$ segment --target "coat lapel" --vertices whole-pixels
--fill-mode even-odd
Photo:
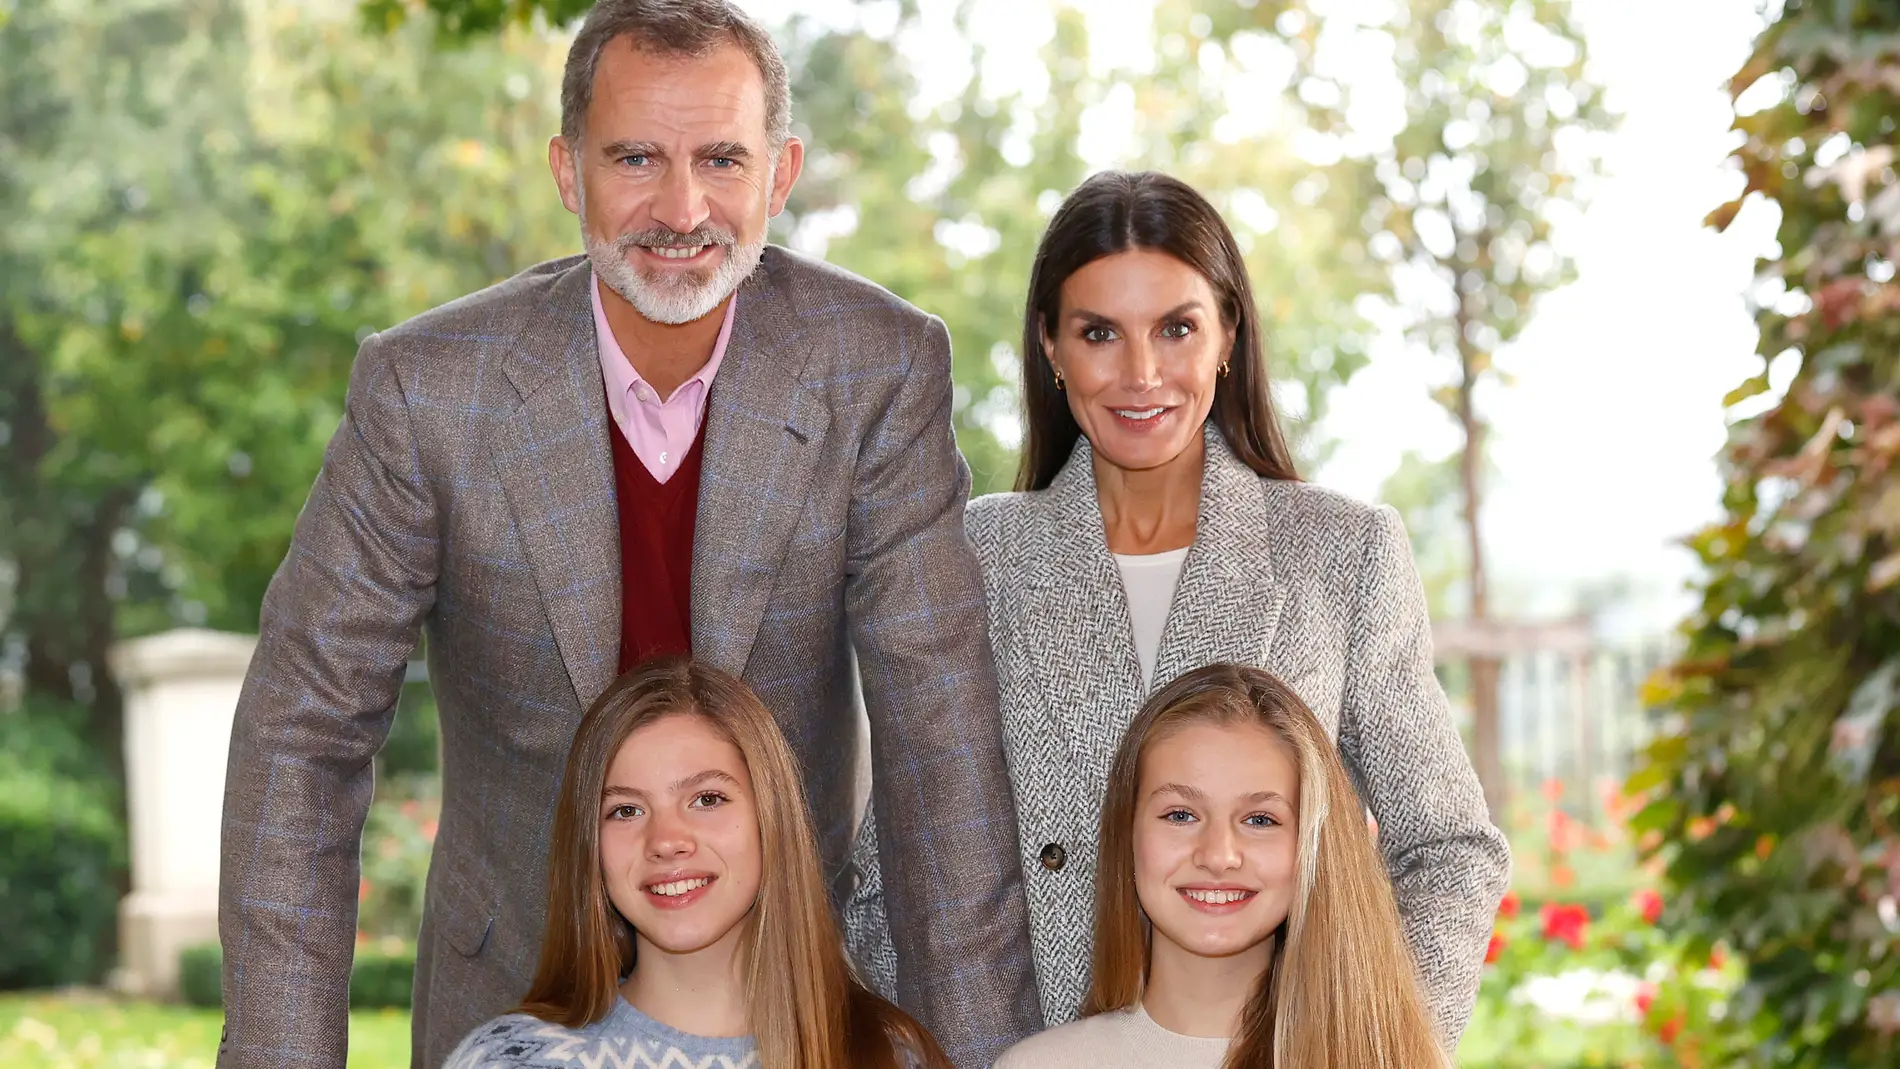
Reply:
[[[802,330],[795,297],[785,284],[783,259],[769,247],[763,263],[740,288],[732,335],[709,396],[691,578],[694,655],[737,675],[743,672],[794,528],[805,503],[830,417],[822,395],[801,381],[812,348]]]
[[[1231,453],[1219,431],[1209,424],[1196,538],[1185,560],[1161,640],[1153,681],[1144,692],[1124,585],[1106,542],[1087,439],[1079,440],[1066,466],[1043,495],[1050,519],[1040,526],[1026,590],[1025,629],[1018,637],[1032,647],[1055,727],[1068,737],[1072,754],[1104,777],[1116,743],[1148,694],[1189,670],[1215,661],[1263,665],[1280,615],[1282,592],[1274,574],[1265,502],[1259,476]]]
[[[521,536],[554,638],[581,706],[585,707],[611,682],[617,667],[620,630],[620,568],[618,523],[607,414],[589,295],[592,270],[584,259],[557,278],[545,307],[519,336],[503,370],[522,402],[503,422],[492,447],[498,475]]]
[[[1210,421],[1205,432],[1205,461],[1196,535],[1174,595],[1158,653],[1152,689],[1158,689],[1185,672],[1210,663],[1224,662],[1263,666],[1280,616],[1282,588],[1275,578],[1268,532],[1269,522],[1260,476],[1234,455],[1219,431]]]
[[[1141,703],[1140,671],[1123,583],[1106,543],[1087,439],[1079,439],[1068,462],[1045,493],[1045,505],[1053,511],[1048,523],[1040,523],[1027,597],[1026,626],[1019,637],[1034,648],[1043,689],[1057,727],[1069,737],[1072,752],[1097,776],[1105,776],[1114,745]]]

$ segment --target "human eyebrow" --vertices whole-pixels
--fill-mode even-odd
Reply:
[[[1188,785],[1170,782],[1158,786],[1154,791],[1150,792],[1150,798],[1164,794],[1173,794],[1190,801],[1200,802],[1206,800],[1206,794],[1199,789]]]
[[[1290,807],[1291,803],[1287,797],[1278,792],[1268,790],[1255,792],[1246,796],[1243,800],[1250,804],[1257,804],[1269,802],[1276,802]]]
[[[734,141],[721,141],[702,146],[696,154],[702,159],[711,159],[724,158],[739,161],[749,160],[752,154],[744,144]]]
[[[659,158],[664,158],[664,152],[658,144],[650,141],[612,141],[603,146],[602,153],[607,160],[616,160],[629,156],[645,156]]]
[[[1079,308],[1070,311],[1067,318],[1082,325],[1093,326],[1098,325],[1115,327],[1119,325],[1113,318],[1107,315],[1087,309]]]
[[[721,769],[707,769],[686,777],[672,784],[668,790],[675,793],[686,791],[713,782],[720,782],[736,788],[740,785],[736,777]]]
[[[645,793],[635,788],[616,785],[609,785],[603,788],[602,795],[602,801],[617,798],[627,798],[645,800]]]

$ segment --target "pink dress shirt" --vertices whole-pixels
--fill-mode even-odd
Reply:
[[[667,398],[660,398],[657,391],[642,379],[615,340],[602,304],[598,277],[593,278],[589,290],[596,329],[598,354],[604,377],[610,415],[630,447],[656,481],[665,484],[693,444],[703,420],[712,381],[721,363],[732,331],[737,300],[736,292],[728,302],[724,320],[707,363]]]

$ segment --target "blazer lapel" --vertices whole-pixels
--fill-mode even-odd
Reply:
[[[547,302],[520,335],[503,369],[522,402],[503,422],[492,447],[498,475],[521,536],[553,635],[580,704],[585,707],[611,683],[617,666],[621,619],[619,536],[607,414],[588,288],[594,282],[590,266],[584,259],[558,278]]]
[[[1196,535],[1177,585],[1157,657],[1152,690],[1197,667],[1218,661],[1263,666],[1280,616],[1282,588],[1275,578],[1268,532],[1269,520],[1259,475],[1233,454],[1221,433],[1210,421],[1205,432],[1205,463]]]
[[[1055,725],[1069,736],[1072,752],[1098,776],[1105,776],[1115,743],[1141,704],[1140,669],[1124,587],[1106,542],[1087,439],[1078,440],[1067,464],[1046,492],[1045,502],[1055,512],[1050,522],[1040,525],[1024,617],[1026,625],[1017,637],[1031,646]]]
[[[801,381],[811,348],[803,334],[794,297],[783,284],[776,250],[768,248],[760,268],[740,287],[732,335],[709,396],[691,578],[694,655],[737,675],[743,672],[798,517],[802,511],[830,417],[822,397]]]

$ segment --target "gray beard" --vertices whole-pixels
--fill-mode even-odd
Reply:
[[[673,235],[668,239],[656,240],[653,231],[623,235],[612,241],[598,239],[587,233],[582,225],[587,254],[596,273],[607,286],[634,307],[646,320],[676,326],[703,318],[725,301],[760,264],[765,243],[736,243],[726,234],[710,235],[703,226],[695,235]],[[646,276],[628,260],[629,253],[641,247],[696,244],[723,245],[724,252],[718,265],[710,269]]]
[[[663,227],[623,234],[612,240],[597,238],[587,230],[584,182],[576,184],[581,233],[586,251],[597,277],[649,321],[674,326],[700,319],[724,302],[760,264],[765,241],[741,245],[731,231],[704,223],[688,236]],[[629,261],[628,254],[636,248],[688,245],[724,245],[720,265],[708,271],[646,276]]]

